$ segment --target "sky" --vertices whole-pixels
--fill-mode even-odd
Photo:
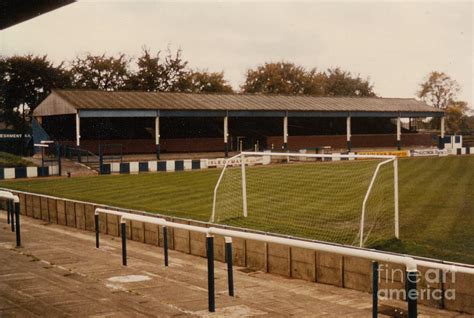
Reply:
[[[184,57],[192,68],[213,71],[224,71],[226,78],[236,90],[244,82],[246,70],[267,62],[286,61],[321,70],[333,67],[340,67],[364,78],[369,78],[378,96],[414,98],[419,86],[431,71],[443,71],[458,82],[462,89],[458,99],[465,100],[474,110],[473,55],[474,6],[472,1],[420,1],[341,1],[335,2],[309,1],[299,2],[277,1],[181,1],[169,2],[145,0],[80,0],[75,3],[6,29],[0,32],[0,54],[5,56],[16,54],[46,54],[54,61],[71,60],[76,56],[88,53],[99,54],[112,54],[125,53],[132,57],[138,57],[145,46],[155,51],[170,49],[174,52],[181,47]]]

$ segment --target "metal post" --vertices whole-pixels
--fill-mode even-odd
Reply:
[[[397,149],[400,150],[401,148],[401,118],[399,117],[397,117]]]
[[[20,204],[21,203],[18,202],[14,203],[15,208],[16,230],[16,248],[21,247],[21,239],[20,220]]]
[[[373,301],[372,314],[373,318],[377,318],[378,316],[378,288],[379,270],[379,266],[378,262],[373,261],[372,264],[373,282]]]
[[[10,204],[10,210],[11,218],[10,216],[11,222],[11,231],[13,232],[15,231],[15,227],[14,222],[15,224],[14,215],[14,202],[13,200],[9,200]]]
[[[99,144],[99,174],[103,174],[103,145],[101,144]]]
[[[168,266],[168,244],[167,227],[165,226],[163,226],[163,236],[164,254],[164,260],[165,266]]]
[[[416,318],[417,316],[417,286],[416,288],[417,282],[417,272],[415,271],[407,271],[407,290],[408,312],[408,317],[411,318]]]
[[[228,115],[224,116],[224,146],[225,158],[229,157],[228,156],[228,116],[226,116]]]
[[[347,148],[349,152],[352,150],[351,133],[351,118],[349,115],[346,119],[346,129],[347,137],[346,135],[347,144]]]
[[[247,217],[248,213],[247,206],[247,201],[246,184],[246,180],[245,161],[245,157],[242,153],[241,158],[241,162],[242,186],[242,190],[243,210],[243,216],[246,217]]]
[[[232,238],[230,237],[225,237],[225,257],[227,264],[228,284],[228,288],[229,296],[234,296],[234,292],[233,273],[233,265],[232,244]]]
[[[45,151],[44,147],[41,147],[41,164],[43,170],[44,168],[44,151]]]
[[[288,149],[288,115],[286,114],[283,119],[283,134],[284,140],[283,147],[286,152]]]
[[[96,248],[99,248],[100,243],[99,242],[100,237],[99,220],[99,215],[97,214],[94,215],[95,221],[96,243]]]
[[[398,160],[396,157],[393,162],[394,172],[394,200],[395,218],[394,222],[395,228],[395,236],[398,240],[399,238],[399,195],[398,174]]]
[[[126,241],[126,223],[125,221],[121,221],[121,229],[122,247],[122,264],[123,266],[127,266],[127,260]]]
[[[61,150],[61,146],[60,144],[56,144],[56,152],[58,168],[58,175],[61,176],[62,174],[61,156],[62,154]]]
[[[10,222],[11,209],[10,200],[7,200],[6,202],[7,218],[7,224],[10,224],[11,220]]]
[[[207,249],[207,253],[208,275],[208,306],[209,312],[215,312],[215,297],[214,274],[214,257],[213,238],[212,236],[208,236],[206,237]]]
[[[160,150],[161,152],[160,145],[160,118],[161,117],[157,116],[155,118],[155,135],[156,153],[156,157],[158,161],[160,158]]]

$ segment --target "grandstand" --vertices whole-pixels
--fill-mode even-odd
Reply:
[[[217,94],[154,93],[133,91],[125,92],[113,92],[82,90],[54,90],[34,111],[35,122],[33,134],[36,139],[41,139],[44,135],[63,144],[81,148],[96,154],[100,144],[120,144],[124,154],[155,153],[159,159],[160,153],[195,152],[227,152],[254,149],[297,150],[305,148],[333,147],[338,149],[425,146],[437,145],[437,134],[417,132],[415,118],[438,117],[444,118],[444,112],[413,99],[383,98],[329,97]]]

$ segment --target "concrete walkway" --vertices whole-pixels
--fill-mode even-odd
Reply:
[[[225,264],[216,262],[216,313],[210,315],[207,310],[207,267],[206,259],[177,252],[170,251],[170,267],[164,268],[161,248],[127,240],[129,258],[127,267],[121,266],[121,256],[120,239],[103,235],[100,249],[95,248],[93,233],[46,223],[26,217],[22,217],[22,248],[14,248],[14,236],[6,222],[5,212],[0,214],[0,317],[33,317],[37,316],[60,317],[78,316],[111,317],[174,316],[253,317],[284,317],[288,316],[309,317],[371,317],[371,294],[257,272],[252,272],[236,267],[234,272],[236,297],[227,296]],[[387,314],[406,310],[406,302],[385,302],[379,309]],[[455,313],[419,306],[420,316],[462,316]]]

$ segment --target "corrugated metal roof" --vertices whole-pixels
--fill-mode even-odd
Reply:
[[[63,100],[70,106],[78,110],[84,109],[97,110],[105,109],[109,110],[134,109],[161,110],[226,110],[283,111],[354,112],[443,112],[414,99],[392,98],[337,97],[290,96],[282,95],[256,95],[234,94],[199,94],[177,93],[163,93],[128,91],[112,92],[84,90],[55,90],[51,95],[55,95]],[[51,108],[47,104],[49,97],[34,111],[37,116],[45,115],[46,108]]]

